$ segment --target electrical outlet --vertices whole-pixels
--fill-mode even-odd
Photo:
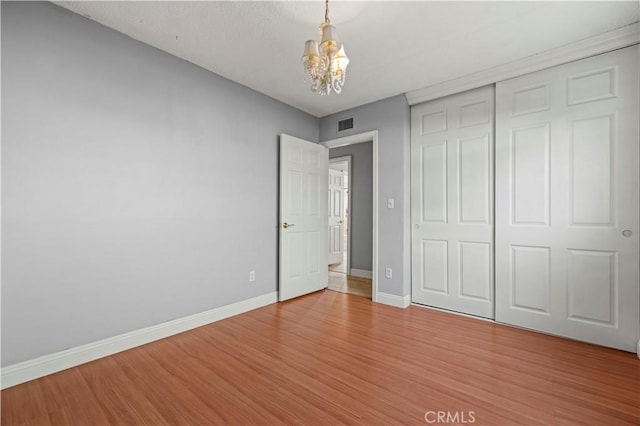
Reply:
[[[251,270],[253,271],[249,271],[249,282],[254,282],[256,278],[255,277],[255,271]]]
[[[392,269],[390,268],[385,268],[385,278],[390,279],[392,278]]]

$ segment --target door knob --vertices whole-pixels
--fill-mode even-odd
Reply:
[[[289,224],[286,222],[284,222],[282,226],[284,229],[288,229],[287,228],[295,226],[295,224]]]
[[[632,231],[630,230],[623,230],[622,233],[623,236],[626,237],[631,237],[632,235]]]
[[[342,224],[343,222],[343,220],[339,220],[339,223]]]

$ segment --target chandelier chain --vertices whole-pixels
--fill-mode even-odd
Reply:
[[[330,23],[329,16],[329,7],[328,0],[325,0],[325,23]]]

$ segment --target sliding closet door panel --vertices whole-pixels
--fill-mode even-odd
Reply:
[[[493,319],[494,310],[493,259],[493,124],[494,96],[493,87],[487,87],[412,107],[411,196],[412,200],[412,297],[414,302]]]
[[[559,335],[635,352],[639,336],[639,219],[638,198],[639,136],[638,47],[634,46],[499,83],[496,87],[496,320]]]

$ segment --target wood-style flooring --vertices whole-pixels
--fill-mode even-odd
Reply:
[[[364,297],[371,299],[372,297],[372,280],[329,270],[328,275],[328,289],[341,292]]]
[[[321,425],[353,424],[374,425],[413,425],[436,424],[437,419],[487,425],[545,424],[554,425],[640,425],[640,360],[631,354],[414,306],[402,309],[373,303],[365,298],[326,290],[287,302],[275,304],[1,391],[1,425],[138,425],[185,424],[273,425],[282,424]]]

